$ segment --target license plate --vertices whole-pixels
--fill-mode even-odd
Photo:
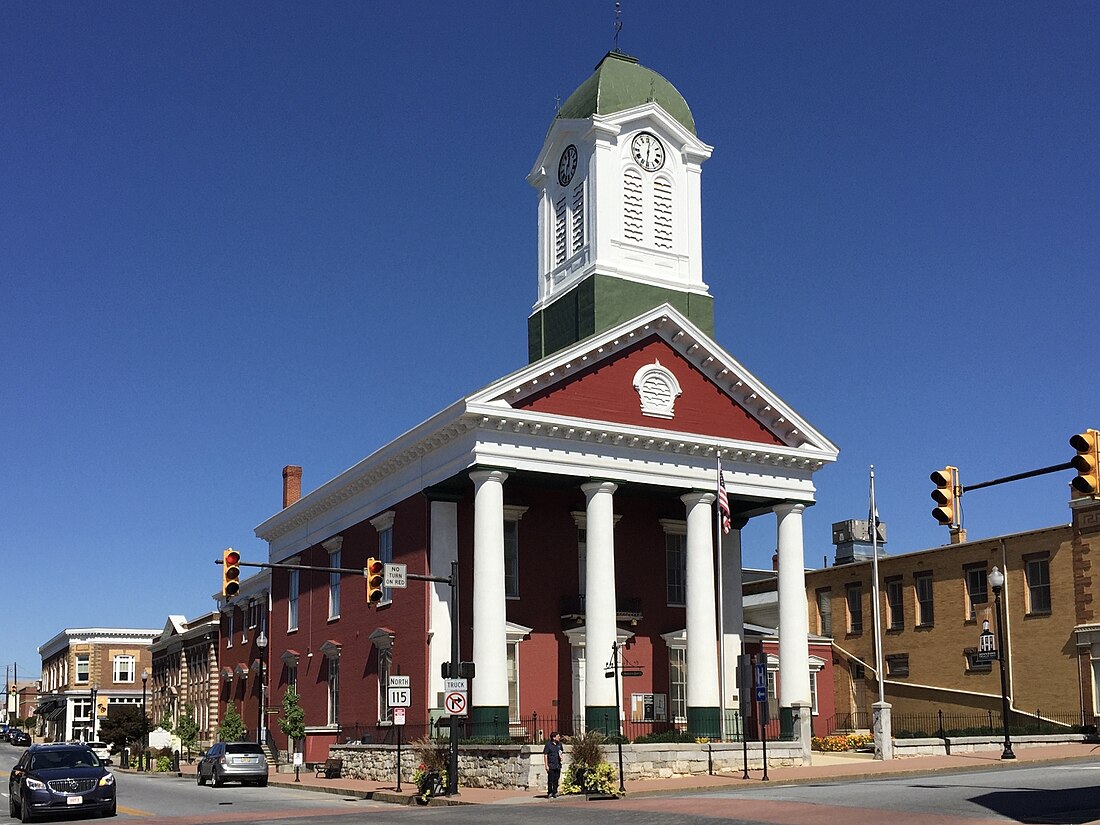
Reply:
[[[242,763],[254,764],[259,761],[259,757],[242,757],[238,758],[237,762]]]
[[[67,805],[79,805],[83,803],[83,799],[82,796],[71,796],[67,798]]]

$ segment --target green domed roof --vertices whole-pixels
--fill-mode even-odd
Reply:
[[[594,73],[571,94],[559,110],[558,117],[566,119],[585,119],[595,114],[606,115],[632,108],[653,101],[692,133],[696,134],[694,121],[687,103],[677,90],[661,75],[639,64],[637,58],[613,51],[607,54],[596,67]]]

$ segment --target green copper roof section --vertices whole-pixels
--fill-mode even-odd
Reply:
[[[696,134],[694,119],[686,102],[677,90],[661,75],[639,64],[637,58],[613,51],[607,54],[596,67],[594,73],[571,94],[559,110],[558,117],[566,119],[586,119],[595,114],[607,115],[626,110],[653,101],[692,133]]]

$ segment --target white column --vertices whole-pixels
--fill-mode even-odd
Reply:
[[[612,680],[605,678],[603,665],[611,659],[612,645],[617,639],[617,612],[615,579],[613,494],[618,486],[610,482],[590,482],[580,487],[587,497],[586,516],[585,655],[587,662],[585,681],[586,720],[588,708],[615,708],[615,686]]]
[[[429,595],[430,605],[429,627],[431,634],[429,654],[428,687],[427,695],[422,698],[425,708],[436,708],[437,697],[444,689],[441,664],[451,659],[451,588],[447,583],[432,583]],[[451,563],[458,558],[457,502],[434,500],[430,504],[430,575],[448,578],[451,574]]]
[[[506,612],[504,554],[503,487],[507,474],[500,471],[474,471],[469,474],[475,485],[474,502],[473,627],[473,660],[476,664],[476,676],[472,685],[472,707],[508,707]]]
[[[716,607],[713,551],[713,512],[711,506],[716,500],[715,494],[695,492],[680,496],[687,509],[686,565],[686,592],[687,672],[686,701],[690,717],[692,708],[710,708],[717,711],[719,704]]]
[[[741,529],[743,522],[735,519],[733,529],[723,537],[722,571],[723,585],[723,629],[724,633],[726,710],[738,708],[737,658],[743,651],[744,621],[742,567],[742,538]]]
[[[779,625],[779,707],[791,707],[797,703],[810,704],[810,690],[808,664],[808,612],[806,594],[802,517],[805,505],[792,502],[784,502],[773,507],[777,520]]]

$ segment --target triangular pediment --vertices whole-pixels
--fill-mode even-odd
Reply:
[[[727,352],[673,308],[665,304],[603,334],[593,336],[510,375],[467,400],[471,402],[498,405],[534,413],[635,428],[641,427],[723,441],[783,448],[806,448],[836,457],[837,448]]]

